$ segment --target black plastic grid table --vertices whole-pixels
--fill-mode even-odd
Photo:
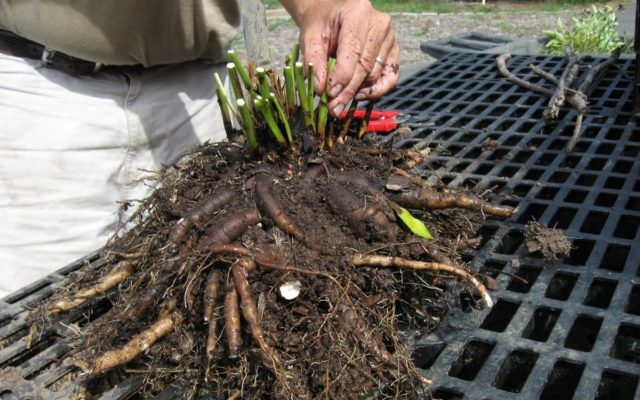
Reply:
[[[574,112],[562,112],[560,120],[547,125],[541,116],[547,99],[520,89],[498,75],[493,55],[454,54],[412,76],[378,106],[413,114],[415,121],[434,123],[432,128],[415,129],[412,135],[397,142],[399,147],[429,147],[435,150],[418,172],[451,186],[491,191],[494,198],[519,208],[518,214],[506,221],[488,218],[481,231],[485,240],[476,254],[465,253],[472,269],[488,272],[502,283],[502,288],[492,294],[496,305],[487,311],[453,309],[435,333],[412,343],[415,362],[434,382],[434,397],[445,399],[640,399],[637,388],[640,371],[640,153],[640,131],[633,122],[633,61],[623,60],[600,81],[594,91],[590,111],[584,122],[584,133],[571,154],[563,150],[573,130]],[[27,309],[50,295],[65,276],[88,262],[100,262],[90,256],[0,300],[0,369],[13,368],[12,382],[0,381],[0,398],[20,398],[19,393],[29,393],[47,398],[69,398],[76,388],[73,384],[60,391],[56,386],[72,369],[58,365],[55,360],[69,350],[59,339],[70,332],[65,325],[56,326],[52,333],[31,349],[25,349]],[[566,230],[575,247],[569,257],[554,265],[523,255],[523,226],[531,219]],[[527,66],[533,62],[558,75],[564,65],[563,58],[522,56],[511,59],[508,66],[518,75],[534,79]],[[140,377],[132,377],[100,395],[102,399],[127,399],[143,384]],[[71,311],[64,321],[69,325],[85,317]],[[175,398],[175,392],[165,392],[157,398]],[[497,147],[482,145],[488,138],[498,143]],[[97,317],[104,311],[97,307],[91,318]],[[513,268],[516,258],[521,266]]]
[[[460,53],[448,57],[414,75],[377,105],[381,108],[401,110],[412,115],[415,122],[433,123],[432,127],[421,128],[396,143],[401,148],[431,148],[434,152],[416,172],[452,187],[466,187],[476,191],[491,191],[493,199],[519,208],[517,213],[507,221],[488,219],[482,230],[485,240],[474,257],[467,257],[472,269],[487,272],[501,282],[501,289],[492,294],[496,304],[491,310],[453,311],[434,334],[416,341],[413,355],[417,365],[434,381],[434,397],[445,399],[639,399],[640,363],[640,131],[632,119],[634,62],[629,59],[622,60],[595,84],[581,137],[571,154],[563,151],[574,129],[575,112],[564,110],[557,121],[547,123],[541,115],[549,99],[511,84],[498,73],[494,55]],[[574,245],[570,257],[553,264],[524,254],[524,225],[531,220],[564,230]],[[516,75],[551,88],[544,80],[529,72],[532,62],[559,77],[566,64],[562,57],[538,56],[514,56],[507,64]],[[585,59],[592,65],[603,60]],[[492,146],[486,146],[486,139],[494,141]]]

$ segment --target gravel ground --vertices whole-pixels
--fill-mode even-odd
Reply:
[[[462,33],[477,32],[505,36],[525,38],[543,37],[543,30],[555,28],[557,19],[561,18],[566,25],[570,26],[572,11],[558,13],[540,12],[524,12],[518,13],[496,12],[484,14],[475,13],[453,14],[392,14],[392,22],[401,51],[401,64],[406,66],[411,64],[434,61],[432,57],[421,51],[420,46],[421,41],[430,41]],[[298,39],[298,30],[293,22],[283,10],[269,10],[268,17],[270,49],[274,67],[280,69],[284,61],[285,54],[290,51],[291,47]],[[239,37],[233,44],[234,49],[242,56],[244,55],[244,42]]]

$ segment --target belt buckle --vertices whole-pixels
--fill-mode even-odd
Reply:
[[[56,55],[58,52],[47,47],[45,47],[42,53],[41,58],[41,62],[43,66],[48,66],[52,68],[56,68],[55,61]],[[67,60],[67,64],[71,60],[75,61],[79,63],[84,63],[93,64],[93,68],[89,72],[90,74],[94,74],[102,68],[103,64],[98,62],[93,62],[77,59],[73,57],[62,54]]]

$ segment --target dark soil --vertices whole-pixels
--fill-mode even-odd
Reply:
[[[119,348],[152,325],[169,316],[173,328],[131,361],[96,375],[82,375],[90,397],[108,382],[116,382],[133,373],[146,375],[141,398],[157,394],[171,385],[188,398],[293,398],[298,399],[417,398],[428,392],[427,380],[416,370],[402,339],[404,335],[423,334],[434,329],[448,307],[455,307],[461,289],[475,292],[469,284],[446,275],[391,268],[355,267],[349,258],[356,254],[373,254],[457,265],[461,243],[475,235],[483,213],[459,209],[428,211],[413,208],[410,213],[425,221],[437,240],[425,241],[402,229],[385,199],[344,178],[359,173],[381,191],[392,167],[406,168],[405,162],[415,163],[415,159],[389,150],[375,156],[349,142],[328,153],[299,154],[286,158],[270,152],[259,161],[246,159],[242,146],[234,143],[207,144],[193,150],[183,162],[162,172],[160,189],[142,203],[127,229],[104,247],[102,261],[70,275],[64,290],[31,314],[33,343],[65,314],[50,311],[57,300],[74,300],[79,289],[92,285],[123,263],[133,265],[133,273],[115,288],[90,297],[81,307],[91,310],[98,306],[109,309],[100,318],[80,328],[82,335],[67,339],[75,350],[63,362],[78,365],[92,374],[101,354]],[[240,316],[239,338],[228,332],[233,324],[224,300],[235,290],[242,298],[233,270],[237,267],[247,278],[255,309],[253,326],[247,313]],[[268,190],[304,236],[297,239],[279,229],[266,211],[265,200],[257,200],[256,185],[267,178]],[[259,223],[250,225],[238,235],[231,234],[231,226],[240,219],[228,217],[243,210],[255,210],[257,205],[261,215]],[[213,193],[231,192],[231,202],[211,213],[197,212]],[[288,301],[279,294],[282,284],[300,282],[300,295]],[[250,253],[213,253],[210,246],[227,242]],[[211,342],[217,344],[207,357],[206,347],[210,323],[218,325]],[[209,324],[202,318],[207,303],[212,301],[215,311]],[[217,295],[204,294],[208,279],[221,288]],[[265,344],[259,343],[256,326],[261,328]],[[242,342],[236,353],[231,347],[238,338]],[[257,265],[254,271],[237,260]],[[241,312],[249,309],[243,299]],[[185,236],[178,237],[182,226]]]
[[[486,138],[481,144],[483,153],[484,152],[486,152],[491,151],[496,149],[500,146],[499,142],[490,138]]]
[[[537,222],[533,221],[526,225],[524,234],[525,238],[525,247],[528,255],[540,255],[544,260],[553,261],[568,257],[571,251],[571,243],[567,238],[562,230],[547,227]]]

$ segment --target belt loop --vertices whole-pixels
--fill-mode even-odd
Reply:
[[[93,67],[92,74],[98,73],[97,72],[103,67],[103,63],[95,62],[94,65],[94,69]]]
[[[42,53],[41,59],[41,63],[46,66],[47,65],[51,65],[53,61],[53,57],[55,56],[56,52],[53,50],[49,48],[45,47]]]

